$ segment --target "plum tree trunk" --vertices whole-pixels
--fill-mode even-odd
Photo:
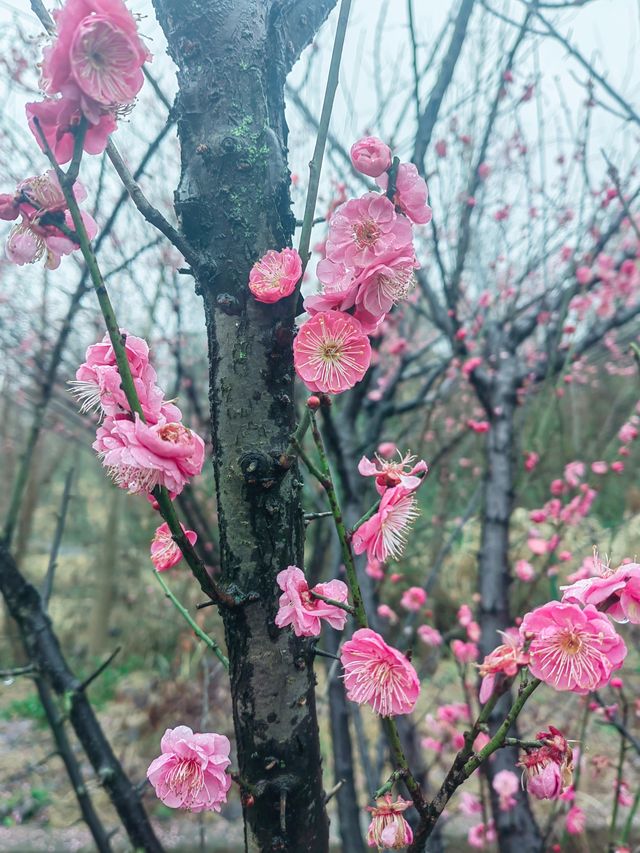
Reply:
[[[512,512],[515,444],[514,425],[517,385],[515,359],[511,354],[500,353],[500,360],[487,399],[491,428],[488,435],[479,570],[479,588],[481,599],[479,619],[482,632],[480,644],[481,659],[501,642],[498,632],[512,625],[509,604],[510,569],[509,564],[509,525]],[[491,792],[493,813],[501,853],[535,853],[542,850],[542,840],[528,801],[526,791],[520,790],[516,793],[516,805],[510,811],[501,811],[491,783],[496,774],[505,769],[519,774],[517,747],[499,749],[492,759],[484,765]],[[512,698],[510,693],[505,693],[497,703],[490,721],[490,729],[492,734],[510,710]]]
[[[218,507],[222,581],[255,599],[222,612],[230,661],[231,688],[239,774],[248,795],[244,799],[245,848],[250,851],[327,851],[328,823],[324,804],[311,644],[275,627],[279,593],[275,576],[288,565],[303,565],[303,530],[299,470],[284,457],[295,423],[292,345],[297,295],[271,305],[257,303],[246,287],[251,266],[265,251],[289,245],[295,225],[290,206],[283,91],[287,72],[328,14],[336,0],[280,0],[153,0],[178,70],[179,95],[175,106],[181,150],[181,180],[174,200],[183,231],[203,261],[194,272],[197,291],[203,296],[209,343],[211,420]]]

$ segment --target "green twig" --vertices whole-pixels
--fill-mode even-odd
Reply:
[[[194,632],[213,652],[218,658],[227,670],[229,669],[229,661],[220,648],[214,639],[204,632],[191,616],[187,609],[183,606],[171,591],[165,582],[160,572],[154,570],[154,574],[162,588],[165,594],[190,626]]]
[[[301,257],[303,275],[310,256],[309,252],[311,233],[317,199],[320,176],[334,99],[338,84],[341,59],[351,4],[351,0],[342,0],[339,15],[319,125],[313,156],[309,164],[309,182],[301,231],[298,250]]]
[[[325,603],[338,608],[354,616],[355,611],[353,607],[343,602],[341,602],[318,593],[311,589],[309,592],[312,598],[317,599]]]

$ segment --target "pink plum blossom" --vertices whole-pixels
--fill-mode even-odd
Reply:
[[[415,494],[401,485],[386,490],[374,515],[354,531],[352,539],[353,548],[356,554],[367,552],[368,560],[375,559],[384,562],[390,559],[398,559],[402,555],[411,524],[418,515]]]
[[[295,249],[285,248],[280,251],[269,250],[262,258],[255,263],[250,272],[249,279],[249,289],[257,301],[265,303],[274,303],[292,294],[302,274],[302,262],[299,254]]]
[[[568,586],[562,587],[563,593],[562,601],[585,605],[591,604],[618,622],[629,622],[640,625],[640,563],[625,563],[614,570],[599,564],[600,575],[580,579]]]
[[[431,207],[427,204],[428,194],[428,189],[424,180],[419,174],[416,166],[412,163],[403,163],[398,166],[396,178],[396,191],[392,200],[412,222],[419,224],[429,223],[432,217]],[[389,174],[383,173],[375,180],[385,193],[388,187]]]
[[[420,587],[413,586],[408,589],[403,593],[400,604],[406,611],[415,612],[419,611],[426,601],[427,597],[427,593]]]
[[[178,495],[190,479],[201,472],[204,459],[204,443],[199,436],[179,423],[169,423],[161,421],[152,425],[145,424],[136,413],[134,421],[128,416],[107,417],[98,429],[93,447],[116,484],[132,493],[151,492],[156,486],[165,486],[172,495]]]
[[[572,782],[573,768],[573,752],[561,732],[551,725],[548,731],[539,732],[536,736],[536,740],[540,742],[540,747],[536,749],[527,749],[519,763],[523,768],[523,779],[530,794],[539,799],[558,799],[564,791],[570,788]]]
[[[420,684],[415,669],[403,654],[387,644],[379,634],[368,628],[363,628],[356,631],[351,638],[342,646],[340,657],[344,670],[344,675],[347,697],[358,704],[368,703],[376,713],[386,717],[411,713],[415,706],[420,690]]]
[[[621,667],[627,652],[624,642],[617,634],[608,618],[599,613],[590,603],[583,609],[574,604],[552,601],[526,614],[520,627],[523,640],[531,640],[529,648],[529,669],[531,674],[558,690],[567,690],[582,694],[601,688],[607,684],[612,673]]]
[[[379,176],[391,166],[391,150],[383,141],[376,137],[368,136],[360,139],[353,144],[350,151],[351,160],[354,167],[358,172],[374,178]]]
[[[568,833],[573,835],[583,833],[586,823],[586,816],[583,810],[577,806],[572,806],[567,813],[565,821],[566,828]]]
[[[338,311],[328,311],[314,315],[302,325],[294,341],[294,363],[297,374],[311,391],[338,394],[352,387],[362,379],[369,366],[371,358],[371,346],[358,321],[349,315]]]
[[[326,257],[335,263],[341,263],[345,268],[359,271],[383,257],[387,257],[391,254],[405,254],[413,252],[412,241],[412,227],[408,220],[396,214],[393,203],[384,196],[377,193],[368,193],[359,198],[347,201],[335,211],[330,221],[326,249]]]
[[[347,613],[340,608],[325,602],[318,598],[314,598],[313,593],[347,604],[348,598],[348,588],[344,582],[337,580],[318,584],[310,589],[303,571],[295,566],[290,566],[278,574],[276,580],[283,593],[280,597],[278,613],[275,618],[275,624],[281,628],[291,625],[297,637],[313,637],[320,636],[323,618],[336,630],[343,630],[347,619]]]
[[[400,797],[393,803],[392,794],[388,793],[377,799],[375,807],[366,807],[372,816],[368,830],[367,839],[368,847],[377,847],[379,851],[386,849],[401,849],[409,845],[413,839],[413,833],[410,826],[404,817],[403,812],[412,805],[411,801],[404,800]]]
[[[480,823],[473,826],[469,829],[467,837],[468,845],[476,849],[483,849],[487,844],[491,844],[496,838],[496,834],[493,819],[487,825]]]
[[[535,571],[532,565],[528,561],[521,559],[516,562],[515,569],[515,573],[519,580],[523,582],[531,582],[535,576]]]
[[[5,247],[8,260],[18,265],[34,263],[44,257],[47,269],[55,269],[60,265],[61,256],[70,254],[79,248],[79,244],[64,234],[57,225],[73,230],[74,227],[64,194],[54,171],[50,169],[42,175],[28,178],[20,182],[16,188],[11,209],[7,209],[7,218],[20,220],[9,233]],[[90,240],[97,234],[97,224],[87,212],[81,212],[83,222]],[[86,190],[77,181],[73,189],[74,198],[79,202],[86,198]]]
[[[155,534],[150,547],[150,556],[155,568],[157,572],[165,571],[174,566],[182,559],[182,552],[176,543],[173,538],[168,524],[164,523],[156,529]],[[197,540],[197,534],[181,525],[184,534],[191,545],[194,545]]]
[[[27,103],[25,107],[28,125],[41,149],[46,150],[36,127],[36,120],[58,164],[65,164],[72,159],[75,142],[75,132],[82,118],[82,113],[79,100],[67,97],[63,98],[47,99],[41,102]],[[94,155],[102,153],[107,145],[109,136],[118,128],[115,117],[109,113],[101,113],[95,121],[89,123],[83,142],[83,149],[86,153]]]
[[[222,804],[226,802],[227,794],[231,785],[231,778],[225,771],[229,764],[230,743],[227,737],[214,733],[194,733],[189,727],[180,725],[173,729],[167,729],[161,741],[161,755],[152,762],[147,771],[147,776],[160,800],[169,808],[183,808],[193,812],[219,811]]]
[[[421,641],[425,643],[425,645],[434,647],[442,644],[443,640],[441,633],[434,627],[427,625],[420,625],[417,630],[417,634]]]
[[[471,663],[476,661],[478,654],[478,648],[476,644],[471,642],[465,642],[459,639],[454,639],[451,643],[451,649],[457,661],[462,664]]]
[[[358,471],[363,476],[374,476],[376,480],[376,489],[381,496],[387,489],[400,485],[408,491],[416,490],[429,470],[427,463],[423,459],[415,463],[416,457],[408,453],[403,456],[398,450],[398,459],[385,459],[376,454],[375,462],[363,456],[358,465]]]

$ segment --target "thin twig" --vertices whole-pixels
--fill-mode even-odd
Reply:
[[[55,572],[57,565],[57,559],[64,531],[68,506],[70,501],[71,493],[71,488],[74,472],[74,468],[70,468],[66,476],[52,547],[50,552],[49,561],[41,593],[44,611],[47,610],[52,591]]]

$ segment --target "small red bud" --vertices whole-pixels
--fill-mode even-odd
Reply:
[[[317,411],[321,404],[320,397],[313,395],[308,398],[307,403],[308,408],[312,411]]]

